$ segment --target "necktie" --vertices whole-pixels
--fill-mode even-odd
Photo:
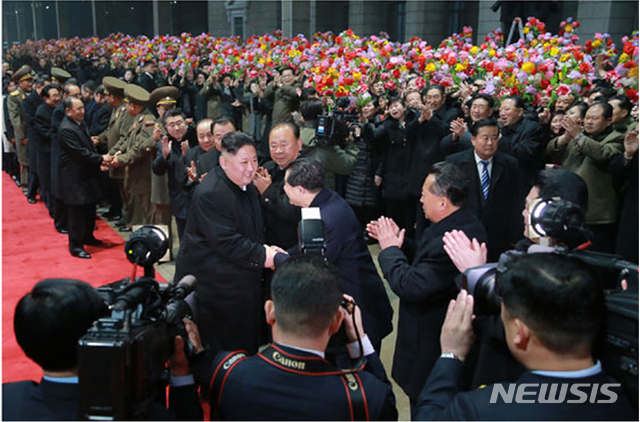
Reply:
[[[488,196],[490,183],[490,178],[488,170],[489,161],[482,160],[481,163],[483,165],[482,176],[481,185],[482,183],[482,190],[485,201],[486,200]]]

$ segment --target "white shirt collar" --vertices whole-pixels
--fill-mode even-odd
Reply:
[[[589,368],[584,369],[575,371],[530,371],[534,374],[550,377],[563,378],[569,378],[573,379],[578,378],[583,378],[591,376],[598,374],[602,371],[602,366],[600,361],[597,361],[595,365]]]
[[[490,158],[486,160],[484,160],[478,156],[475,150],[473,151],[475,159],[477,165],[481,165],[481,161],[485,161],[489,162],[489,166],[490,168],[493,162],[493,156]]]
[[[318,356],[325,359],[325,355],[324,351],[320,351],[309,349],[302,348],[284,344],[282,343],[277,343],[292,349],[312,354]]]

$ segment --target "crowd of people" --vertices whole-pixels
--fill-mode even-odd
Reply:
[[[160,69],[154,58],[144,59],[136,70],[112,67],[104,55],[80,61],[73,55],[52,67],[45,57],[22,57],[19,69],[3,66],[5,103],[3,165],[32,203],[44,202],[59,233],[68,234],[70,254],[79,258],[92,258],[83,245],[102,245],[93,235],[97,203],[109,208],[102,217],[116,222],[122,232],[140,224],[176,224],[180,243],[175,279],[192,274],[199,280],[192,305],[202,340],[209,352],[244,350],[245,355],[218,356],[218,365],[233,366],[273,339],[271,350],[259,352],[262,360],[248,358],[218,390],[212,413],[223,418],[307,418],[336,419],[359,412],[358,404],[336,408],[310,407],[315,413],[281,413],[266,394],[257,394],[252,407],[240,399],[254,391],[246,385],[261,382],[277,385],[264,360],[289,372],[287,360],[270,361],[268,354],[286,356],[294,366],[325,355],[325,347],[345,316],[338,308],[342,292],[356,302],[362,337],[347,328],[349,342],[361,339],[374,377],[351,380],[371,394],[371,419],[395,417],[394,399],[378,359],[382,341],[392,330],[392,308],[367,244],[380,242],[378,262],[388,285],[401,298],[392,376],[408,395],[415,418],[501,417],[472,407],[480,395],[449,404],[437,389],[449,369],[457,374],[471,346],[469,336],[473,301],[459,292],[453,279],[469,265],[460,254],[471,252],[485,261],[495,261],[524,237],[537,241],[527,217],[534,200],[563,197],[580,206],[588,233],[579,247],[618,255],[638,263],[638,100],[607,77],[606,63],[585,91],[535,92],[536,101],[495,89],[494,77],[469,77],[452,86],[413,70],[389,85],[380,74],[353,100],[309,83],[305,72],[289,64],[257,77],[189,68],[181,75]],[[517,368],[504,380],[469,369],[470,387],[501,381],[516,381],[524,371],[587,371],[600,377],[601,369],[589,352],[600,321],[585,321],[584,332],[572,333],[577,323],[566,310],[567,326],[530,316],[542,309],[554,309],[544,294],[522,301],[530,292],[513,281],[505,283],[503,314],[506,338]],[[581,275],[575,279],[551,256],[546,261],[526,260],[513,266],[523,279],[548,262],[553,274],[539,274],[554,286],[555,279],[570,280],[578,295],[597,284],[578,263],[566,261]],[[332,267],[298,257],[308,252],[299,241],[299,223],[309,208],[318,208],[324,227],[322,256]],[[350,349],[329,347],[326,356],[332,361],[359,356]],[[547,333],[553,327],[559,335],[575,334],[575,343],[570,345]],[[603,301],[595,296],[579,310],[588,314]],[[285,381],[281,396],[307,381]],[[296,284],[301,277],[309,277],[327,288]],[[215,387],[218,369],[201,382]],[[341,378],[335,377],[322,388],[333,391]],[[583,417],[616,415],[614,408]],[[312,370],[336,376],[326,366]],[[545,365],[544,355],[559,365]],[[619,418],[629,416],[624,403]]]

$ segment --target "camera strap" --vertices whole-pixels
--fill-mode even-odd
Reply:
[[[369,420],[369,416],[368,407],[361,379],[356,372],[362,369],[364,365],[359,368],[344,371],[337,368],[323,358],[314,356],[302,357],[293,355],[283,350],[276,345],[271,344],[256,355],[273,366],[285,371],[297,374],[311,376],[327,376],[336,375],[340,376],[346,392],[350,409],[351,416],[351,420]]]
[[[218,364],[211,379],[210,388],[210,395],[211,399],[210,402],[212,407],[211,409],[210,420],[220,420],[219,407],[225,382],[232,369],[243,360],[247,359],[248,353],[244,351],[237,351],[229,354]]]

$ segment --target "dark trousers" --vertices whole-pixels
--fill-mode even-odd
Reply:
[[[38,156],[38,176],[40,187],[40,191],[41,197],[45,203],[46,206],[49,210],[51,216],[53,216],[53,201],[51,193],[51,172],[50,163],[51,161],[50,154],[43,153],[42,156]]]
[[[118,216],[122,215],[122,209],[123,203],[119,185],[116,179],[109,178],[106,184],[106,197],[110,204],[109,214],[113,216]]]
[[[39,187],[39,181],[36,167],[31,164],[28,168],[28,183],[26,195],[29,198],[35,200]]]
[[[187,219],[179,218],[176,217],[176,222],[179,239],[181,242],[186,227]]]
[[[67,222],[68,216],[67,205],[61,200],[52,196],[53,210],[53,216],[55,228],[58,230],[67,230]]]
[[[69,247],[70,251],[79,249],[83,249],[83,245],[94,239],[93,232],[95,221],[95,204],[86,205],[68,206],[67,211],[67,222],[69,233]]]

